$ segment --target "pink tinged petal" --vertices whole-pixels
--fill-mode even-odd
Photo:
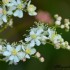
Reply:
[[[11,52],[7,51],[6,51],[2,54],[5,56],[10,56],[11,54]]]
[[[13,60],[14,58],[14,56],[12,54],[9,58],[9,60]]]
[[[19,46],[16,46],[16,50],[17,52],[21,50],[21,45],[17,45]]]
[[[40,41],[36,39],[35,41],[37,46],[40,46],[41,42]]]
[[[35,41],[33,39],[30,44],[31,47],[35,46]]]
[[[30,56],[27,54],[25,57],[29,59],[30,59]]]
[[[14,56],[14,63],[16,63],[20,61],[18,57],[16,56]]]

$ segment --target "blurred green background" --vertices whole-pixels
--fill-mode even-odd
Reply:
[[[37,47],[37,49],[42,55],[45,59],[45,61],[46,62],[42,63],[37,60],[38,59],[32,58],[31,59],[26,61],[25,63],[21,62],[17,65],[16,66],[14,65],[8,65],[8,63],[2,62],[0,62],[0,70],[70,70],[70,51],[62,49],[56,50],[52,45],[46,44],[45,46],[41,45],[43,46]],[[23,34],[28,32],[25,31],[28,30],[33,24],[35,20],[35,17],[31,17],[26,14],[28,13],[24,13],[24,17],[22,19],[16,18],[14,18],[14,24],[13,28],[8,27],[1,35],[0,33],[0,37],[6,39],[7,37],[7,41],[11,42],[15,41],[19,41],[19,40],[23,39]],[[37,5],[37,11],[39,10],[48,11],[51,15],[53,18],[54,14],[58,14],[57,13],[63,17],[64,18],[70,18],[70,0],[32,0],[32,2],[36,7]],[[57,30],[61,33],[62,31],[63,33],[62,35],[65,40],[70,42],[70,32],[67,32],[67,34],[64,30],[60,31],[62,30]]]

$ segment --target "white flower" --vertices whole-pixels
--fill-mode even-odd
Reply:
[[[61,25],[61,29],[64,29],[65,27],[65,25]]]
[[[1,1],[5,4],[8,4],[11,0],[3,0]]]
[[[30,36],[26,38],[25,39],[26,42],[30,42],[30,46],[36,46],[34,45],[40,46],[41,42],[40,43],[41,37],[41,33],[44,31],[41,29],[37,29],[36,31],[36,28],[34,29],[35,28],[31,29],[30,34]]]
[[[49,40],[49,37],[48,37],[43,34],[41,35],[41,39],[40,39],[43,45],[44,44],[45,45],[47,40]]]
[[[23,51],[26,53],[25,56],[25,58],[30,59],[30,56],[35,54],[36,53],[36,49],[30,46],[30,44],[26,44],[25,46],[22,46]]]
[[[25,53],[21,51],[21,45],[16,46],[16,48],[11,46],[12,45],[7,45],[6,51],[3,52],[3,55],[6,56],[7,60],[5,61],[11,61],[9,62],[13,61],[13,63],[16,63],[23,59],[25,55]]]
[[[52,41],[55,35],[55,31],[53,29],[49,28],[48,29],[47,31],[49,36],[47,37]]]
[[[23,0],[17,0],[16,3],[15,8],[16,6],[16,10],[13,15],[17,17],[22,18],[23,16],[23,11],[24,5],[22,1]]]
[[[7,21],[7,12],[5,6],[4,8],[0,8],[1,13],[0,11],[0,17],[2,21],[6,23]]]
[[[14,6],[15,4],[16,6],[16,0],[2,0],[5,6],[10,7]]]
[[[30,16],[34,16],[37,15],[37,12],[35,12],[36,8],[33,4],[29,4],[32,2],[29,2],[27,8],[28,13]]]
[[[62,35],[56,34],[53,41],[55,44],[58,43],[60,43],[64,41],[62,37],[60,36]]]
[[[56,25],[60,25],[61,23],[61,21],[57,20],[55,23]]]

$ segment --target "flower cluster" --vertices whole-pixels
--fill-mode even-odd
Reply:
[[[0,5],[0,26],[4,25],[2,24],[4,23],[8,23],[9,26],[10,22],[9,24],[10,20],[12,22],[11,20],[13,15],[15,17],[22,18],[24,16],[23,12],[29,12],[27,13],[31,16],[34,16],[38,14],[35,12],[36,8],[32,3],[31,5],[31,0],[2,0],[2,5]]]
[[[48,43],[52,45],[57,49],[62,48],[70,50],[70,46],[68,42],[66,40],[65,42],[61,35],[57,33],[56,28],[55,30],[53,26],[51,27],[43,23],[39,22],[37,22],[39,23],[35,22],[36,26],[32,27],[29,31],[29,35],[26,36],[24,40],[26,41],[24,43],[23,40],[19,41],[19,43],[13,43],[11,44],[4,40],[4,42],[1,38],[0,43],[0,55],[4,56],[6,58],[0,59],[1,60],[3,60],[7,62],[9,61],[9,64],[14,64],[12,63],[16,64],[20,61],[26,62],[25,61],[27,60],[25,59],[30,59],[32,57],[36,57],[37,58],[42,62],[44,62],[44,58],[40,56],[42,55],[38,52],[36,50],[35,46],[40,46],[42,43],[44,45]]]
[[[55,23],[56,27],[57,26],[61,28],[62,29],[66,29],[64,30],[69,31],[70,27],[70,23],[69,19],[64,19],[64,24],[61,23],[62,19],[62,17],[57,14],[55,15],[54,16],[56,20]]]

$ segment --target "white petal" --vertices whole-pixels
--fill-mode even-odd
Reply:
[[[12,15],[14,13],[12,11],[8,11],[7,13],[8,15]]]
[[[17,10],[14,12],[14,16],[16,16],[20,18],[24,17],[23,16],[23,14],[22,10]]]
[[[25,53],[24,52],[19,52],[17,55],[21,61],[24,57],[25,55]]]
[[[35,46],[35,41],[33,39],[30,44],[31,47]]]
[[[12,51],[12,49],[11,45],[7,45],[7,49],[8,51]]]
[[[7,16],[5,15],[3,15],[2,18],[4,22],[7,22]]]
[[[41,42],[40,41],[36,39],[35,41],[37,46],[40,46]]]
[[[32,55],[36,53],[36,49],[31,49],[31,51],[30,55]]]
[[[14,60],[15,64],[17,62],[19,62],[19,58],[16,56],[14,56]]]
[[[16,46],[16,51],[20,51],[21,49],[21,45],[17,45],[19,46]]]
[[[12,54],[9,58],[9,60],[13,60],[14,58],[14,56]]]
[[[39,29],[39,31],[38,29],[36,34],[39,35],[43,32],[43,29]]]
[[[22,10],[19,10],[19,12],[18,17],[21,18],[23,17],[23,13]]]
[[[11,52],[6,51],[2,54],[5,56],[10,56],[11,54]]]
[[[21,0],[17,0],[17,4],[21,4]]]
[[[25,57],[29,59],[30,59],[30,56],[27,54]]]
[[[34,16],[38,14],[35,12],[29,12],[30,17],[31,16]]]
[[[31,39],[31,37],[28,37],[24,39],[26,40],[24,41],[29,42]]]
[[[13,15],[16,16],[18,16],[19,12],[20,11],[16,10]]]
[[[35,34],[34,31],[31,31],[30,34],[31,35]]]
[[[25,48],[22,44],[22,50],[25,51]]]

